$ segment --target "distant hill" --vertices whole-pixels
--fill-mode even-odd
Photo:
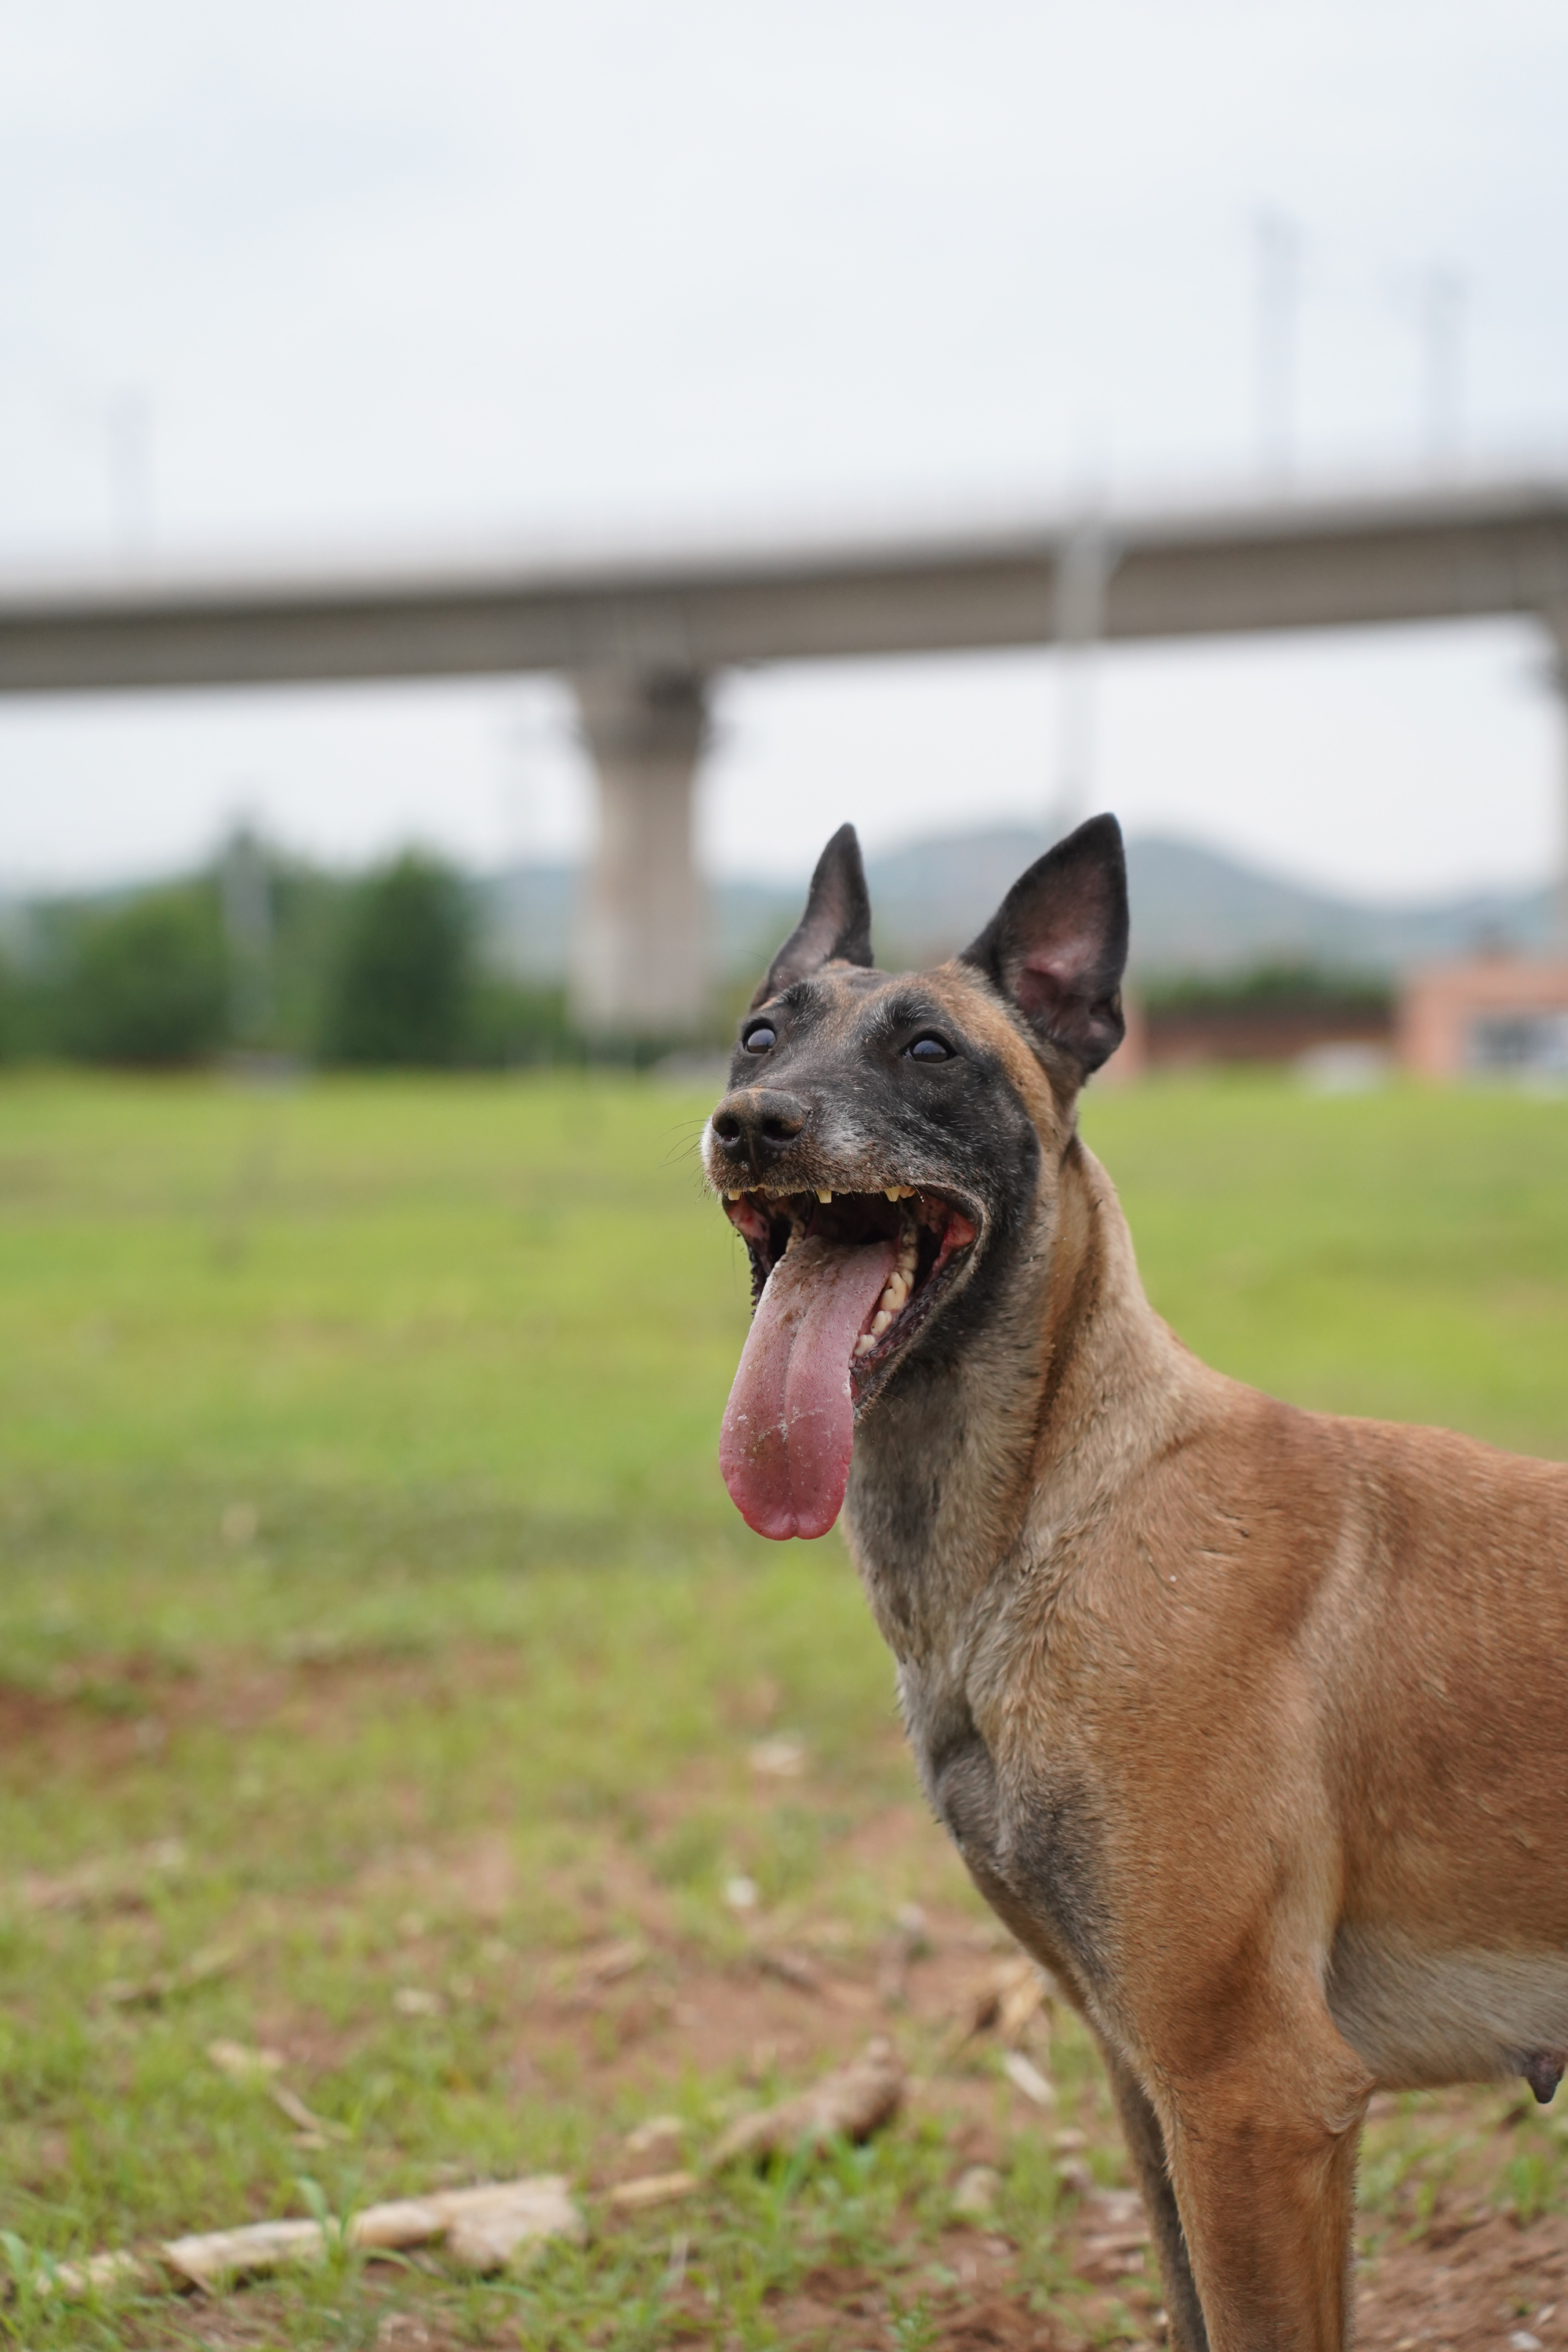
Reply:
[[[579,877],[578,869],[563,865],[519,866],[483,878],[477,884],[491,954],[497,962],[521,979],[553,982],[565,975]],[[712,897],[716,962],[725,979],[736,978],[764,963],[797,919],[807,885],[804,879],[775,885],[731,881],[719,885]]]
[[[1277,960],[1300,960],[1370,971],[1394,971],[1413,963],[1466,953],[1485,942],[1539,951],[1552,945],[1554,908],[1552,890],[1484,891],[1423,903],[1349,900],[1300,887],[1179,841],[1152,836],[1131,845],[1129,863],[1136,968],[1146,972],[1218,969]]]
[[[1550,943],[1552,909],[1551,891],[1478,893],[1417,904],[1351,900],[1289,882],[1194,844],[1162,835],[1133,837],[1128,846],[1133,966],[1144,973],[1226,970],[1269,961],[1304,961],[1369,971],[1394,971],[1412,961],[1464,952],[1484,939],[1540,950]],[[960,946],[987,917],[1012,881],[1046,845],[1045,838],[1020,828],[1001,828],[914,845],[874,861],[868,872],[874,908],[888,937],[923,952]]]
[[[1415,905],[1349,900],[1294,884],[1186,841],[1148,835],[1129,842],[1133,969],[1145,975],[1243,969],[1265,961],[1306,961],[1368,973],[1396,971],[1408,963],[1466,952],[1483,939],[1537,951],[1551,944],[1552,905],[1551,891],[1478,893]],[[889,964],[952,953],[979,929],[1013,881],[1047,845],[1046,837],[1019,827],[998,827],[916,842],[868,861],[879,959]],[[494,953],[509,969],[539,979],[558,978],[565,969],[577,877],[572,867],[514,868],[480,884]],[[805,877],[787,883],[724,882],[713,892],[717,961],[728,980],[759,969],[795,919],[805,894]]]

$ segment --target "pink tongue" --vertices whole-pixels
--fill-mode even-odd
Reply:
[[[773,1270],[758,1305],[725,1412],[719,1451],[721,1469],[731,1496],[752,1528],[773,1539],[821,1537],[835,1524],[844,1498],[854,1438],[849,1365],[856,1340],[898,1258],[895,1242],[847,1245],[812,1237],[795,1244]]]

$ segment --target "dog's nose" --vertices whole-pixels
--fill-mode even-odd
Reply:
[[[710,1123],[713,1137],[725,1156],[738,1166],[744,1164],[759,1174],[799,1139],[806,1127],[806,1107],[795,1097],[780,1092],[748,1087],[731,1094],[715,1109]]]

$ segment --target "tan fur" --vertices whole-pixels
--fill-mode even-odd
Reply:
[[[1177,2352],[1344,2346],[1355,2150],[1372,2090],[1502,2076],[1568,2047],[1568,1711],[1556,1685],[1568,1647],[1568,1467],[1510,1457],[1451,1433],[1309,1414],[1268,1400],[1200,1364],[1148,1306],[1114,1187],[1076,1134],[1077,1067],[1021,1023],[969,962],[900,981],[830,961],[812,981],[813,1045],[769,1106],[800,1112],[776,1162],[780,1183],[867,1191],[892,1182],[961,1187],[965,1163],[892,1164],[855,1058],[879,1008],[918,990],[963,1038],[970,1066],[999,1066],[1037,1178],[988,1278],[986,1232],[942,1310],[963,1343],[869,1395],[858,1418],[843,1525],[873,1611],[897,1661],[904,1714],[925,1787],[985,1896],[1079,2006],[1099,2038],[1159,2241]],[[765,1099],[742,1056],[724,1110]]]
[[[1509,2073],[1533,2044],[1568,2042],[1568,1710],[1554,1685],[1568,1647],[1568,1468],[1511,1458],[1452,1434],[1302,1413],[1258,1395],[1198,1363],[1147,1306],[1117,1197],[1013,1023],[973,976],[950,967],[930,982],[955,1015],[1002,1055],[1042,1139],[1035,1285],[1013,1310],[1032,1333],[1022,1451],[1017,1388],[991,1401],[1001,1444],[976,1445],[965,1517],[984,1532],[941,1600],[939,1625],[889,1614],[887,1567],[862,1540],[853,1486],[847,1534],[910,1687],[954,1672],[1003,1792],[1027,1790],[1042,1769],[1090,1795],[1107,1965],[1094,1976],[1016,1893],[998,1907],[1079,1999],[1106,2047],[1124,2107],[1143,2095],[1160,2126],[1143,2150],[1146,2189],[1157,2203],[1162,2144],[1214,2352],[1342,2345],[1355,2146],[1372,2089]]]

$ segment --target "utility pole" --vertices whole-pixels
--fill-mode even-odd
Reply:
[[[1057,553],[1055,582],[1055,638],[1059,650],[1057,776],[1049,825],[1053,839],[1068,833],[1089,814],[1094,782],[1097,654],[1104,633],[1107,593],[1115,551],[1102,508],[1088,506],[1064,534]]]
[[[108,405],[107,425],[113,544],[118,558],[129,566],[145,560],[151,551],[153,538],[152,402],[146,391],[128,388],[116,394]]]
[[[1260,475],[1278,485],[1287,483],[1294,468],[1295,453],[1301,233],[1299,225],[1281,210],[1265,209],[1256,216],[1255,416],[1258,463]]]
[[[235,822],[219,855],[218,868],[222,909],[232,976],[232,1016],[236,1042],[242,1047],[255,1047],[266,1040],[274,1010],[272,956],[274,931],[271,872],[264,846],[251,824],[241,817]]]
[[[1550,656],[1541,675],[1555,703],[1558,730],[1557,755],[1558,782],[1557,839],[1554,846],[1556,869],[1549,927],[1551,952],[1568,961],[1568,596],[1548,608],[1542,614],[1550,639]]]
[[[1422,289],[1419,315],[1422,361],[1423,427],[1426,457],[1431,471],[1440,474],[1451,470],[1458,458],[1461,436],[1463,389],[1462,368],[1466,296],[1465,281],[1457,271],[1438,266],[1428,271]]]

